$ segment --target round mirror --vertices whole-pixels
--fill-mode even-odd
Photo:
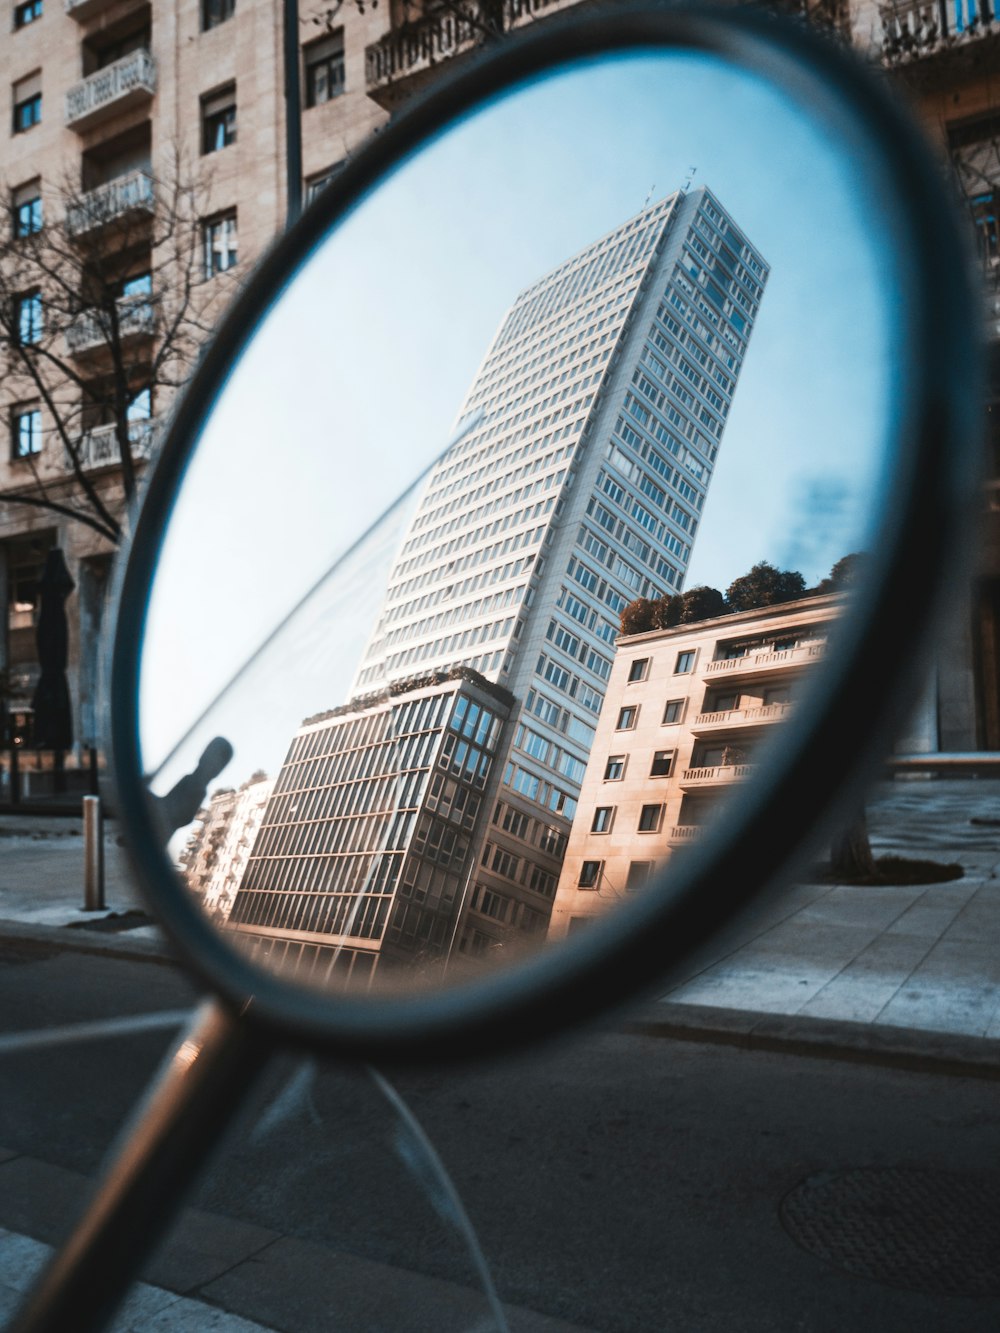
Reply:
[[[231,999],[343,1043],[413,1049],[423,1036],[478,1031],[546,1000],[554,1023],[589,975],[587,1007],[647,976],[782,865],[871,746],[908,666],[971,472],[958,403],[975,403],[966,283],[950,218],[909,130],[851,62],[809,34],[755,15],[627,7],[538,29],[452,81],[356,160],[265,264],[195,378],[152,482],[125,578],[114,690],[119,794],[147,881],[168,923]],[[927,607],[892,611],[891,574],[935,499],[939,509],[918,555]],[[869,677],[848,709],[867,641]],[[935,244],[937,272],[920,267]]]

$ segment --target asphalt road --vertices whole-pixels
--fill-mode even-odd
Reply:
[[[597,1330],[809,1330],[993,1330],[1000,1326],[1000,1295],[931,1294],[856,1275],[808,1251],[788,1233],[778,1209],[802,1181],[859,1168],[896,1167],[943,1189],[995,1170],[1000,1142],[1000,1094],[995,1083],[610,1033],[592,1033],[492,1065],[396,1076],[393,1081],[423,1125],[452,1174],[506,1300]],[[392,1109],[365,1072],[283,1056],[275,1062],[253,1107],[246,1108],[196,1202],[204,1209],[419,1272],[471,1284],[471,1265],[440,1192],[424,1184],[425,1171]],[[0,1060],[0,1146],[63,1167],[91,1173],[168,1044],[163,1034],[76,1045]],[[5,1031],[179,1006],[192,996],[188,985],[168,967],[69,953],[45,954],[4,945],[0,949],[0,1020]],[[928,1268],[964,1265],[951,1229],[936,1233],[922,1236]],[[855,1240],[876,1267],[892,1231],[889,1215],[884,1234],[869,1225]]]

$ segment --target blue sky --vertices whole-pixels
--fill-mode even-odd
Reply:
[[[840,555],[865,543],[892,414],[893,310],[889,256],[871,202],[846,152],[801,109],[755,77],[707,57],[666,53],[588,64],[509,96],[442,137],[365,200],[309,261],[262,325],[217,405],[190,470],[157,579],[143,671],[144,739],[148,767],[161,762],[207,702],[302,593],[438,453],[450,437],[459,407],[502,315],[520,289],[685,180],[708,185],[772,266],[686,580],[724,587],[762,557],[821,578]],[[236,740],[238,755],[225,779],[238,783],[258,766],[274,770],[302,715],[343,702],[406,517],[402,512],[373,557],[324,589],[325,615],[291,628],[183,750],[165,778],[189,766],[203,741],[219,730]]]

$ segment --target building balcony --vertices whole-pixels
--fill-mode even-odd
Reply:
[[[668,842],[678,844],[694,842],[699,838],[703,830],[701,825],[679,825],[668,829]]]
[[[77,447],[80,464],[85,471],[94,471],[120,465],[120,455],[114,424],[98,427],[82,435],[77,442]],[[155,417],[131,423],[129,430],[132,459],[147,461],[151,458],[159,437],[160,423]],[[65,471],[72,471],[71,462],[65,459]]]
[[[118,302],[118,335],[123,343],[152,337],[155,331],[155,309],[149,295],[125,297]],[[110,346],[110,331],[103,316],[94,311],[82,313],[66,330],[66,342],[69,353],[76,357],[89,355]]]
[[[76,131],[87,130],[105,118],[122,112],[151,99],[156,89],[156,66],[152,55],[146,49],[140,49],[97,71],[70,88],[65,97],[65,123]]]
[[[786,717],[793,707],[792,702],[782,702],[769,705],[762,705],[717,712],[704,712],[697,715],[692,721],[691,728],[696,733],[715,732],[742,727],[773,723]]]
[[[490,35],[486,23],[475,16],[479,6],[472,0],[469,18],[449,12],[434,13],[399,25],[379,40],[366,48],[366,93],[385,109],[392,109],[403,99],[428,82],[441,62],[472,50]],[[504,0],[502,23],[505,31],[522,21],[560,4],[563,0]]]
[[[110,8],[115,0],[64,0],[65,12],[71,17],[81,22],[86,21],[103,10]]]
[[[705,674],[715,679],[732,675],[745,676],[755,673],[766,675],[773,671],[813,664],[825,654],[826,641],[817,641],[784,651],[765,651],[749,653],[742,657],[712,661],[706,665]]]
[[[711,787],[742,781],[751,775],[754,770],[753,765],[737,763],[698,768],[690,767],[685,770],[680,779],[680,786],[685,789]]]
[[[882,32],[881,57],[884,66],[895,68],[910,64],[973,44],[1000,31],[993,0],[959,0],[958,4],[949,0],[894,0],[890,3],[879,5]]]
[[[145,170],[136,170],[113,180],[84,194],[79,203],[71,205],[67,210],[66,227],[70,236],[79,236],[137,213],[153,214],[155,201],[152,177]]]

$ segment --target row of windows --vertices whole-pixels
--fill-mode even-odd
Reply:
[[[557,881],[554,874],[537,865],[528,857],[520,856],[487,840],[482,853],[481,862],[486,869],[499,876],[521,885],[549,899],[554,897]]]
[[[658,833],[661,828],[665,805],[661,803],[649,803],[641,806],[636,831],[642,833]],[[591,833],[600,834],[611,833],[614,824],[617,806],[600,806],[595,808],[590,828]]]
[[[492,544],[468,552],[459,558],[442,563],[436,563],[424,573],[402,584],[396,583],[392,587],[408,590],[457,574],[467,569],[502,558],[510,553],[541,542],[546,532],[545,524],[512,535]],[[453,539],[446,544],[401,563],[394,569],[393,578],[400,579],[412,569],[425,566],[432,561],[439,561],[459,548],[466,550],[470,544],[468,536]]]
[[[428,767],[436,745],[439,730],[396,737],[382,735],[357,748],[344,748],[320,757],[312,762],[287,765],[279,776],[268,811],[268,822],[282,822],[283,812],[297,805],[301,810],[312,795],[338,793],[338,798],[351,798],[350,787],[373,780],[389,778]]]
[[[525,593],[526,585],[522,584],[507,588],[491,595],[458,605],[417,621],[411,621],[383,635],[379,642],[382,650],[402,641],[411,640],[460,621],[467,621],[509,607],[513,601],[519,602]]]
[[[391,790],[376,793],[376,799],[371,801],[363,794],[358,800],[358,806],[371,805],[370,809],[357,809],[340,816],[328,816],[322,808],[328,798],[328,793],[321,794],[320,809],[307,820],[283,823],[265,823],[259,831],[252,850],[251,865],[267,857],[308,859],[345,856],[382,850],[395,851],[405,847],[413,819],[416,804],[396,806],[392,801]]]
[[[386,599],[387,610],[383,618],[386,625],[410,614],[422,611],[443,601],[461,597],[491,583],[508,581],[521,575],[535,563],[536,555],[531,554],[470,576],[458,582],[445,583],[441,587],[405,602],[397,600],[415,587],[432,580],[447,577],[440,571],[434,571],[401,584],[390,585]],[[539,570],[544,565],[541,560]]]
[[[249,861],[239,892],[273,891],[292,895],[306,893],[323,893],[356,895],[369,892],[390,892],[394,887],[403,855],[401,851],[378,850],[347,855],[310,856],[262,858],[254,854]]]
[[[440,728],[454,696],[446,691],[395,704],[390,708],[334,721],[328,726],[316,727],[298,733],[293,740],[275,788],[276,793],[288,785],[286,777],[291,765],[315,758],[332,756],[356,748],[367,748],[376,741],[396,739],[424,731],[432,731]],[[297,785],[317,785],[312,783]]]
[[[653,752],[649,770],[649,777],[668,777],[672,774],[675,756],[675,752],[671,750],[657,750]],[[624,778],[630,755],[610,755],[606,762],[603,777],[605,781],[618,781]]]
[[[529,934],[536,934],[544,930],[548,923],[549,913],[536,910],[483,885],[476,884],[472,898],[472,907],[474,911],[503,925],[511,926]]]
[[[578,881],[578,888],[586,890],[595,890],[599,891],[603,888],[614,890],[616,886],[610,883],[605,868],[605,862],[598,860],[584,860],[581,865]],[[654,860],[631,861],[626,875],[625,890],[631,892],[642,888],[653,874],[656,864]]]
[[[229,920],[231,924],[319,933],[361,938],[376,938],[382,935],[391,898],[381,894],[365,894],[359,897],[353,894],[337,893],[332,894],[288,893],[268,891],[249,891],[241,889],[236,898]]]
[[[577,803],[568,793],[518,765],[510,761],[505,770],[504,781],[506,785],[527,799],[547,808],[567,819],[572,819],[576,811]]]
[[[419,531],[457,509],[466,509],[484,497],[504,493],[517,482],[527,477],[535,478],[567,457],[573,450],[572,444],[543,452],[542,442],[535,442],[516,449],[506,458],[495,457],[480,469],[463,473],[424,497],[419,512],[412,525],[412,531]],[[461,492],[445,504],[439,503],[455,491]],[[508,469],[503,472],[499,471],[502,464]]]
[[[617,342],[620,320],[617,316],[606,315],[594,321],[584,334],[576,328],[559,331],[547,338],[534,341],[518,356],[492,354],[480,373],[466,401],[465,410],[466,416],[479,404],[488,411],[504,390],[516,394],[529,386],[548,381],[555,371],[580,365],[592,367],[606,364],[609,359],[609,345]],[[476,428],[454,450],[454,459],[478,458],[493,435]],[[453,467],[441,474],[448,476]]]
[[[436,563],[456,549],[468,547],[471,534],[477,540],[483,540],[522,525],[551,512],[555,504],[554,496],[499,518],[473,534],[469,533],[467,526],[461,518],[454,519],[450,524],[445,525],[449,532],[461,525],[466,530],[444,542],[417,552],[398,566],[395,572],[399,576],[414,568],[422,567],[432,562]],[[520,534],[521,542],[512,537],[509,549],[515,549],[540,533]],[[469,557],[468,562],[479,563],[488,558],[485,550]],[[491,549],[502,549],[501,543]]]
[[[556,858],[561,859],[565,850],[567,841],[565,834],[552,825],[537,819],[504,802],[497,802],[493,817],[493,824],[520,840],[537,847],[543,852]]]
[[[432,778],[426,799],[426,808],[439,814],[441,818],[453,821],[469,831],[473,828],[480,808],[481,798],[467,786],[441,772],[436,772]]]
[[[652,540],[676,556],[685,566],[690,554],[690,545],[674,532],[629,493],[627,489],[603,468],[598,477],[598,486],[603,497],[644,530]],[[609,531],[618,531],[618,520],[594,496],[588,504],[587,513]]]
[[[541,764],[554,770],[576,785],[582,783],[585,770],[585,763],[547,738],[522,723],[518,729],[515,741],[516,747]]]
[[[434,659],[436,665],[452,659],[468,648],[510,635],[516,639],[521,632],[522,622],[510,617],[502,621],[494,621],[440,638],[387,656],[381,668],[373,669],[376,676],[382,671],[393,671],[400,667]]]
[[[640,711],[640,704],[624,706],[619,711],[615,730],[633,730],[637,724]],[[671,699],[666,702],[662,721],[664,725],[677,723],[683,720],[686,703],[686,699]],[[690,671],[690,665],[684,666],[682,659],[692,654],[680,654],[678,658],[679,672]]]

